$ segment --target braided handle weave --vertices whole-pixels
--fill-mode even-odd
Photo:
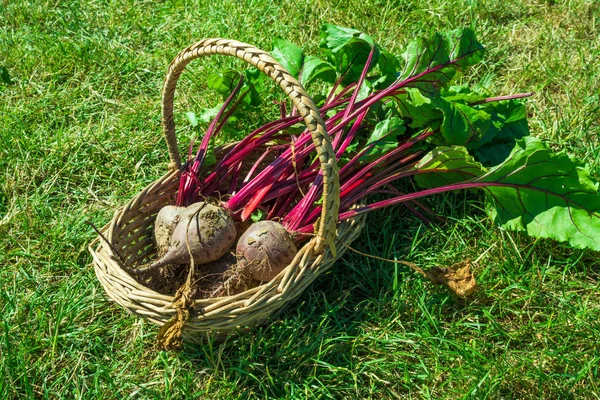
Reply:
[[[171,163],[170,168],[179,168],[181,164],[175,132],[175,124],[173,118],[173,105],[174,95],[178,79],[188,63],[197,58],[216,54],[237,57],[256,67],[276,82],[292,101],[305,123],[310,132],[317,151],[323,176],[323,209],[316,234],[315,251],[321,251],[325,241],[334,255],[336,254],[334,242],[340,199],[340,191],[338,169],[334,151],[323,120],[315,104],[297,80],[269,54],[249,44],[227,39],[204,39],[181,51],[170,65],[164,83],[162,97],[162,124],[170,155]]]

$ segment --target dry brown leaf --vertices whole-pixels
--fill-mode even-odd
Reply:
[[[431,280],[434,284],[444,284],[460,297],[467,297],[475,291],[476,287],[476,281],[471,269],[471,264],[469,260],[467,260],[455,264],[449,267],[435,267],[423,272],[424,276]]]
[[[425,271],[414,263],[406,261],[396,260],[391,260],[364,253],[357,250],[344,243],[345,246],[352,251],[371,258],[403,265],[410,267],[412,270],[420,274],[435,284],[443,284],[450,288],[454,293],[463,298],[468,296],[476,290],[476,281],[474,276],[471,271],[471,263],[469,259],[455,264],[449,267],[435,267]]]

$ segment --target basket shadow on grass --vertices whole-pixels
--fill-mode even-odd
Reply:
[[[535,240],[513,233],[508,234],[494,227],[481,209],[481,196],[466,193],[440,195],[431,201],[441,215],[449,216],[447,222],[434,224],[428,228],[402,207],[371,214],[361,235],[352,247],[366,253],[386,258],[411,261],[423,267],[449,265],[467,258],[474,260],[484,254],[473,269],[481,288],[465,300],[452,294],[449,289],[431,284],[405,266],[365,257],[349,251],[324,275],[268,324],[230,336],[221,343],[209,338],[203,345],[188,344],[176,356],[192,365],[198,372],[234,382],[239,395],[262,393],[268,396],[285,396],[298,389],[333,398],[350,392],[371,395],[370,390],[410,392],[421,386],[447,390],[456,385],[459,390],[486,390],[496,395],[519,396],[531,392],[537,369],[529,361],[517,362],[514,358],[523,351],[536,351],[563,371],[566,364],[553,356],[555,350],[547,349],[538,336],[545,333],[535,326],[546,318],[545,309],[560,313],[560,323],[571,324],[565,318],[581,311],[578,303],[581,293],[568,285],[584,279],[599,280],[600,266],[595,253],[573,249],[549,240]],[[570,331],[564,346],[570,346],[595,328],[584,323]],[[332,382],[339,382],[336,392],[332,394]],[[480,386],[481,379],[487,379],[487,386]],[[455,365],[457,359],[462,360],[460,368]],[[575,359],[568,362],[579,367]],[[572,279],[560,280],[567,274]]]
[[[348,251],[329,272],[321,277],[269,324],[230,336],[221,343],[209,338],[203,345],[186,345],[182,351],[171,354],[192,367],[200,375],[207,375],[207,389],[221,391],[232,387],[239,396],[260,393],[266,396],[285,397],[300,392],[332,398],[412,393],[420,387],[438,393],[487,393],[491,396],[523,398],[534,393],[563,394],[564,371],[584,368],[587,362],[582,355],[592,356],[596,350],[589,338],[600,332],[593,307],[581,295],[583,289],[589,291],[600,278],[600,265],[595,254],[545,240],[535,240],[513,233],[507,234],[494,227],[480,208],[482,198],[472,194],[441,195],[430,200],[438,212],[449,217],[447,222],[426,227],[402,207],[371,214],[361,235],[352,247],[369,254],[414,262],[422,267],[450,265],[465,258],[473,260],[485,254],[473,269],[481,288],[466,300],[457,297],[444,287],[432,285],[406,267],[365,257]],[[572,384],[589,384],[585,377],[575,374],[569,378]],[[571,358],[560,355],[575,346],[579,351]],[[522,359],[523,350],[536,356]],[[545,329],[550,326],[557,330],[555,334]],[[546,364],[536,364],[540,357]]]
[[[426,283],[424,279],[405,266],[365,257],[348,250],[332,269],[318,280],[268,324],[228,338],[221,343],[208,338],[203,346],[187,345],[179,356],[192,360],[198,370],[215,373],[229,373],[245,381],[244,387],[274,393],[281,393],[286,382],[303,382],[306,377],[322,376],[330,366],[351,371],[356,362],[356,341],[375,340],[372,332],[394,329],[398,322],[414,319],[415,313],[427,313],[419,308],[434,305],[445,315],[455,318],[465,308],[466,302],[450,293],[447,288]],[[474,252],[456,253],[456,246],[447,252],[439,251],[444,243],[422,242],[422,234],[429,229],[402,207],[370,215],[365,228],[352,247],[366,253],[393,259],[430,263],[423,254],[438,253],[437,267],[460,261],[452,258],[458,254],[467,258],[475,256]],[[466,203],[472,201],[472,196],[446,196],[439,196],[443,204],[440,211],[452,210],[452,217],[462,221],[474,213]],[[471,301],[486,303],[491,301],[480,291],[473,295]],[[452,223],[435,223],[430,229],[452,230]],[[405,357],[412,358],[410,340],[406,340]],[[416,333],[410,329],[419,328],[407,326],[407,338]],[[470,245],[465,238],[462,248],[466,250]]]

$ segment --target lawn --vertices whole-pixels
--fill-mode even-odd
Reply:
[[[499,230],[484,216],[478,197],[461,193],[435,198],[436,209],[451,218],[428,228],[402,208],[373,214],[355,247],[364,253],[414,262],[424,267],[444,266],[470,258],[480,289],[465,301],[428,282],[405,267],[349,253],[271,324],[225,340],[168,353],[153,347],[158,327],[131,315],[108,300],[94,274],[87,245],[96,236],[87,221],[102,227],[117,208],[166,171],[168,156],[160,125],[160,92],[166,68],[179,50],[204,37],[230,37],[270,50],[272,37],[279,36],[302,45],[309,54],[318,51],[319,27],[325,22],[357,28],[372,35],[383,47],[398,54],[413,37],[459,27],[472,27],[487,49],[485,62],[470,70],[464,81],[486,81],[493,93],[537,92],[527,103],[532,134],[589,162],[597,178],[600,164],[600,3],[595,0],[405,0],[293,1],[121,1],[57,2],[6,0],[0,3],[0,356],[0,398],[117,398],[171,399],[194,398],[520,398],[596,398],[600,397],[600,265],[594,252],[573,249],[549,240],[534,240],[517,233]],[[184,148],[190,129],[182,114],[216,104],[203,79],[215,69],[242,64],[218,57],[194,63],[183,76],[175,107]]]

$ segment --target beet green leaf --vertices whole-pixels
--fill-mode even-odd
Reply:
[[[406,132],[406,128],[404,125],[404,121],[400,118],[392,117],[377,123],[367,141],[365,147],[373,146],[361,157],[361,161],[371,162],[398,147],[398,136],[402,135]]]
[[[252,107],[256,107],[262,104],[260,92],[262,91],[262,82],[264,79],[262,72],[255,68],[250,68],[244,71],[243,76],[244,80],[241,92],[244,96],[242,100],[242,104]],[[210,75],[207,80],[208,87],[222,95],[224,99],[229,96],[238,83],[242,74],[234,69],[227,69],[221,73]]]
[[[538,139],[529,136],[519,140],[507,160],[477,180],[490,185],[486,187],[488,210],[492,218],[500,225],[510,229],[526,231],[530,236],[548,238],[569,242],[574,247],[600,250],[600,196],[598,192],[598,183],[591,176],[589,167],[563,152],[555,153]]]
[[[484,49],[482,45],[476,40],[474,32],[469,29],[452,30],[447,33],[437,33],[430,39],[419,38],[409,44],[403,56],[405,62],[404,69],[400,75],[401,80],[407,81],[407,85],[419,88],[428,93],[435,93],[439,87],[447,84],[454,76],[458,70],[475,64],[481,61]]]
[[[514,100],[510,100],[479,105],[476,107],[490,114],[491,118],[491,123],[484,135],[477,140],[471,141],[467,146],[474,154],[478,160],[487,166],[498,165],[506,159],[514,147],[517,140],[529,135],[529,131],[525,106],[521,103]]]
[[[302,48],[293,43],[281,38],[276,37],[273,41],[273,49],[270,54],[285,67],[291,75],[297,78],[299,77],[304,58]]]
[[[486,171],[482,165],[474,160],[464,147],[460,146],[454,146],[450,147],[442,146],[438,146],[426,155],[417,163],[416,168],[419,172],[415,177],[415,180],[420,187],[428,189],[466,181],[483,175]]]
[[[325,82],[333,84],[336,79],[336,72],[334,67],[329,63],[313,56],[306,56],[302,69],[301,80],[302,85],[307,86],[314,80],[319,79]]]
[[[338,70],[343,76],[343,82],[346,84],[357,81],[361,74],[372,49],[376,49],[372,62],[369,69],[372,69],[377,63],[379,56],[379,52],[373,40],[369,35],[354,29],[341,27],[329,24],[325,24],[321,30],[321,41],[320,45],[323,49],[328,59]]]
[[[531,237],[548,238],[570,243],[574,247],[600,250],[600,203],[599,184],[592,178],[589,167],[563,152],[555,153],[537,138],[525,137],[517,141],[514,148],[505,161],[487,171],[469,155],[464,147],[438,147],[424,157],[416,166],[418,172],[415,178],[416,183],[426,189],[437,188],[436,192],[443,192],[451,190],[481,188],[486,192],[486,209],[491,218],[500,226],[511,230],[524,231]]]

